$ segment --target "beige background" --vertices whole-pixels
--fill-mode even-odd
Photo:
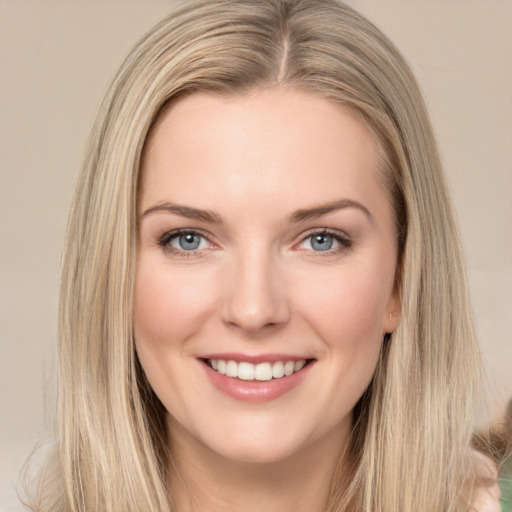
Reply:
[[[0,511],[22,510],[16,503],[14,486],[19,468],[35,442],[49,429],[44,420],[43,382],[53,379],[53,369],[59,261],[67,212],[83,145],[101,96],[123,55],[141,34],[169,10],[170,1],[0,0],[0,346]],[[425,91],[448,172],[466,246],[477,322],[489,376],[494,417],[512,394],[512,2],[508,0],[355,0],[350,1],[390,35],[409,59]]]

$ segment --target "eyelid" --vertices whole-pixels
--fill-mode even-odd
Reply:
[[[350,249],[354,243],[352,238],[344,231],[337,229],[323,227],[321,228],[311,228],[301,234],[299,241],[295,243],[293,247],[296,248],[306,241],[310,237],[316,235],[327,235],[333,237],[339,246],[333,249],[329,249],[324,251],[316,251],[312,249],[297,249],[310,253],[315,257],[327,256],[339,253]],[[167,231],[157,238],[156,243],[169,253],[179,257],[195,257],[202,256],[204,251],[209,249],[181,250],[171,245],[170,241],[179,236],[189,234],[195,234],[205,239],[211,246],[218,247],[216,243],[212,241],[213,237],[209,234],[198,228],[180,228]]]
[[[325,234],[330,235],[341,238],[345,240],[352,240],[351,236],[343,230],[331,228],[323,227],[313,228],[307,230],[300,235],[300,241],[302,241],[313,235],[318,234]]]
[[[160,244],[160,242],[167,242],[173,238],[179,235],[192,234],[196,234],[206,239],[212,243],[209,235],[200,229],[196,228],[179,228],[177,229],[173,229],[165,232],[160,236],[159,236],[157,240]]]
[[[199,249],[184,251],[186,250],[181,250],[171,245],[170,241],[177,237],[188,234],[194,234],[204,238],[210,245],[217,246],[212,240],[212,237],[201,229],[195,228],[180,228],[168,231],[159,236],[156,241],[158,245],[162,247],[164,251],[179,257],[194,257],[201,256],[205,249]]]
[[[317,235],[326,235],[331,236],[336,240],[340,247],[323,251],[315,251],[311,249],[298,249],[311,253],[315,257],[320,256],[328,256],[345,251],[351,248],[354,242],[352,238],[344,231],[330,228],[313,228],[303,233],[302,232],[299,242],[293,247],[296,247],[303,243],[312,236]]]

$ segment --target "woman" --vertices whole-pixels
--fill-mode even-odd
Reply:
[[[425,107],[414,78],[398,51],[372,24],[336,0],[187,1],[146,36],[125,60],[107,95],[90,138],[71,213],[62,279],[60,322],[60,384],[58,446],[43,477],[38,510],[330,510],[494,510],[498,503],[492,489],[493,468],[470,448],[471,435],[481,403],[481,364],[473,330],[458,234]]]

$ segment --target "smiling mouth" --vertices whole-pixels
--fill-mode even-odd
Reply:
[[[311,359],[304,359],[296,361],[286,361],[264,362],[256,364],[244,361],[237,362],[233,360],[211,359],[205,359],[204,362],[212,369],[220,374],[224,375],[231,378],[247,381],[268,381],[280,379],[291,375],[300,371],[313,360]]]

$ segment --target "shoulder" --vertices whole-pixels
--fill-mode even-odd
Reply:
[[[501,508],[499,503],[500,491],[498,480],[498,474],[496,464],[489,458],[479,452],[475,452],[476,464],[478,468],[477,475],[477,482],[473,490],[471,500],[471,505],[467,512],[500,512]]]

